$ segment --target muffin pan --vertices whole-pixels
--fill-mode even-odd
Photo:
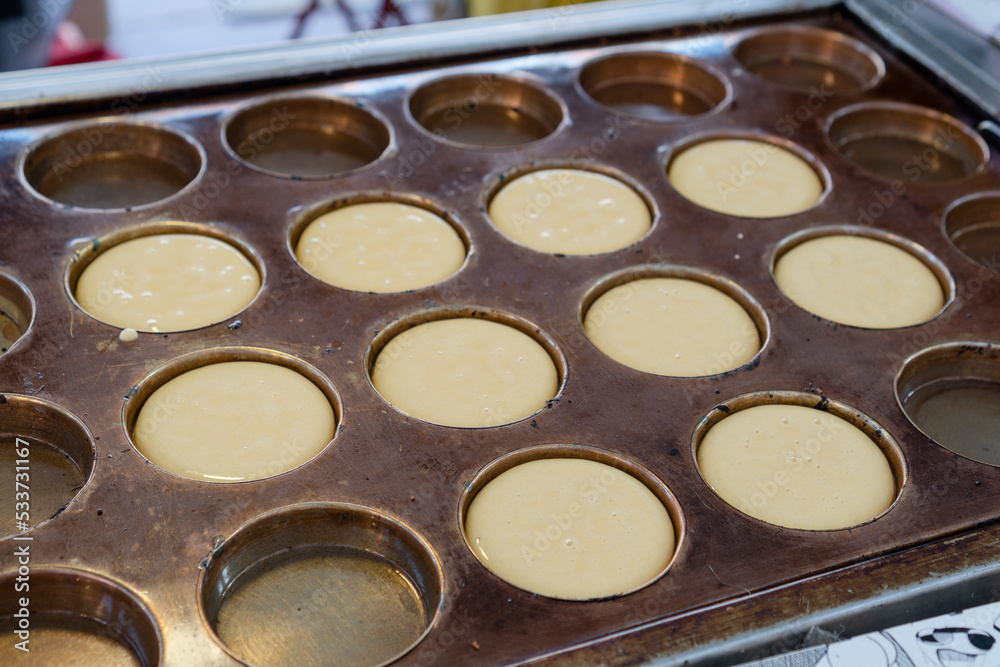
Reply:
[[[579,84],[587,95],[600,104],[625,114],[652,120],[679,120],[711,113],[723,109],[732,99],[732,89],[724,75],[708,65],[674,53],[653,51],[618,53],[591,61],[580,71]]]
[[[440,140],[468,148],[493,148],[514,147],[541,140],[555,132],[563,123],[566,113],[562,103],[542,86],[517,77],[502,76],[486,71],[481,73],[446,77],[437,77],[418,88],[409,98],[408,107],[410,114],[420,127]]]
[[[183,190],[203,172],[205,158],[204,151],[194,139],[178,130],[143,122],[129,122],[111,118],[94,120],[41,139],[24,153],[19,169],[26,185],[40,197],[65,206],[98,209],[129,209],[165,199]]]
[[[270,512],[243,526],[206,561],[199,580],[199,602],[203,617],[217,640],[234,657],[253,664],[300,664],[304,657],[318,665],[384,664],[401,655],[422,638],[435,619],[441,604],[441,567],[430,547],[407,527],[387,517],[358,506],[341,503],[305,503]],[[274,623],[277,614],[283,621]]]
[[[942,183],[968,177],[982,169],[990,154],[984,140],[970,128],[952,118],[920,106],[889,102],[859,103],[842,109],[830,117],[827,124],[827,137],[843,157],[869,172],[887,179],[903,179],[924,184]]]
[[[744,68],[766,82],[800,92],[809,93],[824,90],[834,93],[850,93],[868,89],[878,84],[886,72],[884,62],[877,52],[862,42],[838,32],[802,26],[774,26],[758,29],[740,41],[733,50],[733,54]]]
[[[984,114],[938,86],[849,15],[824,11],[727,23],[722,30],[676,29],[522,52],[259,85],[240,90],[195,92],[119,114],[34,115],[0,128],[0,180],[6,196],[0,227],[0,308],[20,337],[0,358],[0,419],[6,496],[13,488],[17,438],[30,441],[31,516],[27,533],[4,522],[0,622],[16,628],[14,547],[30,543],[33,595],[32,642],[78,632],[145,665],[309,664],[315,644],[370,664],[504,664],[541,660],[630,664],[660,657],[680,660],[695,647],[739,633],[732,620],[757,609],[751,628],[771,626],[798,613],[781,590],[824,606],[855,584],[867,595],[914,581],[913,554],[934,553],[938,570],[968,567],[947,540],[983,540],[1000,514],[1000,467],[932,439],[912,398],[941,381],[973,382],[996,394],[1000,288],[988,209],[1000,190],[1000,161],[973,130]],[[585,602],[531,595],[493,575],[470,551],[461,527],[472,494],[500,471],[535,456],[574,455],[580,447],[607,464],[636,471],[665,503],[677,533],[677,552],[656,580],[623,596]],[[782,528],[749,518],[716,496],[697,472],[697,438],[729,410],[770,396],[850,417],[887,452],[898,488],[894,504],[877,518],[849,529],[813,531]],[[339,426],[331,444],[306,464],[255,481],[225,484],[184,479],[149,464],[129,441],[136,414],[155,387],[187,369],[231,359],[265,360],[306,373],[335,406]],[[530,335],[548,351],[560,374],[558,394],[532,417],[496,426],[454,429],[407,417],[379,397],[369,378],[386,343],[419,323],[456,316],[497,320]],[[106,245],[164,230],[192,230],[232,242],[258,267],[264,287],[246,309],[224,322],[192,331],[127,338],[81,311],[71,296],[83,266]],[[725,291],[747,309],[763,347],[747,364],[693,379],[650,375],[612,361],[587,340],[581,321],[589,306],[608,289],[639,277],[686,276]],[[830,229],[860,229],[924,257],[949,295],[944,310],[923,325],[881,331],[838,325],[797,308],[775,285],[769,268],[782,248]],[[468,246],[459,271],[435,285],[409,292],[376,294],[338,289],[307,274],[290,250],[309,220],[346,202],[400,200],[440,212]],[[486,215],[489,199],[505,180],[537,168],[576,167],[620,176],[651,202],[654,226],[638,243],[608,254],[569,257],[538,252],[502,237]],[[808,211],[775,218],[736,217],[702,208],[673,190],[665,173],[673,154],[694,142],[727,137],[764,139],[802,155],[823,179],[824,193]],[[317,608],[265,642],[266,614],[294,613],[280,603],[301,599]],[[325,582],[331,570],[357,574],[341,588],[307,590],[295,573]],[[770,62],[778,49],[804,63],[789,81]],[[825,66],[848,82],[822,89]],[[361,593],[377,601],[378,609],[356,607]],[[259,593],[283,586],[273,605]],[[963,242],[982,227],[985,241]],[[891,150],[861,151],[885,140]]]
[[[233,157],[250,167],[272,175],[294,178],[331,178],[362,168],[378,160],[386,151],[392,141],[391,129],[376,116],[351,101],[320,97],[282,98],[256,101],[237,111],[223,123],[221,131],[224,144]]]
[[[15,641],[27,640],[31,653],[27,662],[35,661],[47,664],[73,664],[82,659],[92,664],[134,665],[138,667],[157,667],[163,664],[163,634],[154,617],[141,599],[122,585],[87,571],[62,568],[40,568],[30,573],[30,613],[27,623],[22,623],[24,616],[19,614],[23,608],[15,598],[4,598],[0,626],[6,634],[17,639],[5,643],[0,652],[5,664],[18,664],[29,655],[14,646]],[[13,590],[20,575],[12,573],[1,580],[5,589]]]

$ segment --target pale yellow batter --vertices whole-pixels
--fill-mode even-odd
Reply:
[[[590,171],[563,169],[554,169],[531,172],[512,181],[501,189],[489,204],[489,215],[501,232],[514,241],[543,252],[571,255],[590,255],[615,251],[633,244],[648,232],[651,225],[651,214],[645,202],[633,189],[616,179]]]
[[[447,278],[460,269],[466,257],[465,245],[455,229],[439,216],[423,208],[396,202],[373,202],[346,206],[317,217],[303,231],[296,248],[296,257],[308,272],[326,283],[349,290],[383,293],[404,291],[430,286]]]
[[[761,343],[757,328],[749,315],[738,302],[717,289],[696,281],[676,278],[649,278],[632,281],[613,288],[599,297],[588,309],[584,319],[584,329],[591,341],[604,353],[623,364],[644,372],[670,376],[691,377],[716,374],[736,368],[751,360],[760,349]]]
[[[515,422],[539,411],[557,394],[559,381],[557,369],[549,353],[535,340],[510,326],[487,320],[460,317],[430,322],[413,327],[392,339],[379,354],[372,372],[372,382],[381,396],[400,411],[422,420],[441,425],[461,427],[487,427]]]
[[[144,332],[177,332],[204,327],[224,320],[240,312],[253,300],[261,286],[260,276],[253,264],[235,247],[218,239],[196,234],[177,233],[145,236],[118,244],[97,256],[82,273],[75,288],[76,300],[86,313],[105,323]]]
[[[791,215],[809,209],[817,202],[823,191],[823,184],[816,172],[808,163],[788,150],[767,142],[738,139],[721,139],[702,142],[683,150],[669,165],[668,176],[673,186],[682,196],[707,209],[736,216],[756,218],[765,218]]]
[[[820,410],[802,406],[771,404],[741,410],[722,419],[705,434],[697,453],[698,463],[706,482],[727,502],[743,512],[769,523],[791,528],[818,530],[840,529],[860,524],[879,515],[891,505],[895,497],[895,480],[887,459],[878,446],[859,429],[845,420]]]
[[[838,323],[876,329],[903,327],[922,323],[934,317],[944,306],[944,295],[938,279],[922,261],[895,245],[866,237],[837,235],[817,238],[797,245],[781,256],[775,264],[774,277],[781,290],[796,304],[811,313]]]
[[[466,538],[478,558],[495,574],[514,585],[538,594],[563,599],[581,600],[606,597],[629,592],[654,580],[667,566],[675,550],[674,528],[665,507],[645,485],[631,475],[597,462],[581,459],[542,459],[515,466],[492,480],[478,493],[469,506],[465,522]]]
[[[337,417],[328,399],[316,385],[296,371],[270,363],[237,361],[212,364],[189,371],[166,383],[150,396],[139,411],[134,429],[134,444],[144,456],[159,467],[183,477],[212,482],[237,482],[268,477],[290,470],[312,459],[334,438]]]

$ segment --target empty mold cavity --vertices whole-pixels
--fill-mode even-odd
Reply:
[[[327,448],[334,439],[343,410],[339,396],[331,382],[312,366],[291,355],[261,348],[229,347],[208,349],[183,355],[153,370],[130,393],[121,413],[126,432],[137,451],[156,466],[174,475],[204,482],[226,483],[245,482],[274,476],[305,465]]]
[[[832,226],[809,229],[792,235],[780,243],[772,259],[771,270],[776,284],[791,301],[810,313],[840,324],[870,329],[888,329],[917,325],[934,318],[951,302],[955,291],[954,280],[946,266],[923,247],[890,233],[865,227]]]
[[[635,52],[610,55],[587,63],[580,72],[580,85],[589,96],[600,104],[625,114],[651,120],[666,121],[682,120],[704,115],[723,108],[732,97],[731,87],[723,75],[708,65],[677,54],[658,52]]]
[[[566,360],[552,340],[532,324],[513,315],[471,307],[428,309],[392,322],[375,337],[366,351],[365,362],[373,387],[385,401],[404,414],[437,425],[467,428],[482,428],[500,426],[526,419],[544,409],[561,391],[566,375]]]
[[[122,586],[94,573],[68,569],[32,569],[30,575],[30,593],[14,594],[16,582],[22,579],[14,572],[0,579],[0,585],[12,593],[0,597],[0,630],[7,639],[0,646],[0,664],[15,665],[30,657],[28,663],[46,665],[109,665],[139,667],[158,667],[163,661],[163,638],[156,620],[146,605],[136,594]],[[30,618],[19,615],[26,608],[19,606],[22,596],[30,600]],[[15,644],[23,639],[29,639],[26,645],[31,653],[23,653]],[[25,630],[30,631],[24,635],[17,634]]]
[[[72,413],[57,405],[39,398],[16,394],[0,394],[0,445],[1,478],[11,491],[2,495],[0,537],[22,532],[55,517],[70,504],[92,476],[95,465],[96,451],[93,437],[82,421]],[[15,504],[15,485],[18,481],[30,487],[30,504],[26,511],[23,504]]]
[[[866,523],[886,513],[897,501],[907,476],[905,460],[894,439],[870,417],[838,401],[803,392],[777,391],[746,394],[721,402],[695,428],[692,445],[699,472],[710,488],[725,502],[749,516],[774,525],[805,530],[839,530]]]
[[[1000,466],[1000,344],[993,342],[962,341],[945,343],[922,350],[906,360],[895,380],[895,391],[897,402],[910,422],[928,437],[949,450],[979,462]]]
[[[480,471],[462,496],[460,511],[461,529],[471,551],[489,570],[512,585],[539,595],[568,600],[593,600],[630,594],[662,578],[681,551],[685,524],[679,505],[668,489],[646,469],[613,452],[579,445],[545,445],[521,449],[495,460]]]
[[[112,326],[156,333],[187,331],[222,322],[243,311],[256,297],[265,278],[263,261],[249,246],[211,226],[177,221],[151,223],[125,229],[94,239],[75,254],[67,269],[65,285],[70,298],[89,316]]]
[[[422,86],[410,98],[409,109],[414,119],[427,131],[443,140],[468,148],[504,148],[524,145],[547,137],[559,128],[565,115],[563,104],[549,92],[539,86],[520,79],[492,74],[454,76],[436,80]]]
[[[675,377],[700,377],[728,372],[752,362],[767,343],[770,333],[770,325],[763,308],[756,299],[737,284],[721,276],[686,267],[671,265],[644,265],[623,270],[604,277],[588,291],[581,304],[580,319],[585,334],[594,345],[611,359],[642,372]]]
[[[989,192],[966,196],[953,203],[944,214],[944,233],[957,249],[970,260],[995,272],[1000,272],[1000,192]]]
[[[67,206],[91,209],[126,209],[156,202],[182,191],[203,172],[205,161],[204,150],[193,138],[176,130],[156,125],[115,120],[103,121],[75,127],[44,138],[29,148],[22,156],[21,171],[28,186],[43,197]]]
[[[839,110],[828,119],[826,130],[829,141],[842,156],[866,171],[883,178],[899,180],[906,184],[931,185],[953,181],[979,172],[989,159],[989,149],[981,137],[972,130],[952,117],[924,107],[901,103],[873,102],[854,105]]]
[[[831,94],[859,92],[875,86],[885,74],[885,64],[877,53],[862,43],[841,33],[803,26],[784,26],[757,30],[737,44],[732,53],[743,67],[764,81],[797,91],[817,95],[821,103]]]
[[[222,128],[223,142],[233,156],[256,170],[279,177],[317,179],[334,177],[355,171],[378,161],[392,145],[393,137],[388,123],[360,104],[332,98],[316,97],[277,97],[258,102],[237,111],[225,121]]]
[[[405,654],[423,638],[433,622],[443,601],[441,566],[428,543],[402,523],[365,507],[339,503],[311,503],[280,508],[251,520],[223,542],[203,563],[198,585],[200,608],[215,637],[232,656],[245,664],[298,667],[306,655],[313,664],[363,666],[385,665]]]
[[[30,328],[34,321],[35,315],[35,303],[32,295],[25,285],[18,280],[0,271],[0,357],[12,349]]]

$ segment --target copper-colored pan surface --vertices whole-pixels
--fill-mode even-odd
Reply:
[[[981,117],[849,18],[825,12],[704,32],[694,29],[441,65],[139,106],[133,111],[30,119],[0,128],[0,295],[20,310],[26,334],[0,360],[0,433],[6,451],[17,437],[53,440],[82,470],[83,484],[57,517],[32,519],[31,542],[16,541],[4,516],[2,615],[13,619],[14,548],[27,543],[40,585],[84,588],[61,603],[107,630],[114,614],[95,602],[100,587],[132,626],[123,639],[144,664],[237,664],[212,632],[221,585],[253,565],[226,550],[242,545],[260,561],[279,548],[258,542],[276,534],[302,548],[338,539],[390,558],[421,603],[425,628],[401,644],[399,664],[492,664],[520,662],[631,631],[619,641],[632,660],[692,649],[669,631],[735,633],[717,604],[774,606],[776,620],[792,605],[769,592],[787,583],[823,602],[828,581],[850,587],[850,566],[922,545],[940,552],[942,539],[961,533],[983,537],[1000,514],[1000,468],[960,456],[932,441],[908,419],[895,392],[906,358],[936,344],[960,341],[993,368],[1000,331],[1000,256],[962,254],[953,241],[962,198],[1000,190],[1000,161],[971,129]],[[619,598],[576,603],[540,597],[503,582],[476,560],[460,530],[467,486],[497,458],[536,445],[584,445],[648,471],[669,491],[681,540],[668,570],[652,584]],[[751,518],[730,507],[701,480],[695,457],[699,424],[735,397],[770,393],[847,406],[887,433],[898,498],[879,518],[849,530],[786,530]],[[270,478],[239,484],[200,483],[159,470],[135,450],[129,434],[139,401],[184,362],[153,371],[183,355],[215,348],[248,348],[202,355],[272,358],[257,347],[296,358],[328,379],[340,422],[334,442],[308,464]],[[480,430],[448,428],[411,419],[384,402],[370,382],[371,365],[387,336],[443,312],[514,322],[551,352],[560,374],[559,394],[533,418]],[[170,220],[205,226],[247,252],[266,277],[261,292],[242,314],[207,328],[119,341],[119,331],[85,314],[70,296],[81,268],[110,241]],[[677,272],[701,275],[748,303],[764,345],[752,362],[731,372],[699,378],[660,378],[609,360],[585,336],[580,315],[602,290],[623,278]],[[928,323],[900,329],[868,330],[828,322],[798,308],[777,288],[770,271],[777,251],[789,236],[830,226],[872,228],[928,253],[948,298],[944,310]],[[443,212],[469,247],[465,265],[441,284],[407,293],[371,294],[338,289],[314,279],[289,250],[306,217],[346,201],[369,201],[385,195]],[[489,197],[509,175],[552,165],[581,167],[621,176],[650,201],[654,226],[637,244],[602,256],[557,256],[537,252],[502,237],[485,213]],[[795,215],[770,219],[737,218],[701,208],[673,190],[665,171],[676,149],[702,137],[754,137],[794,147],[816,167],[826,191],[815,207]],[[836,85],[782,85],[765,61],[776,44],[807,59],[827,55],[840,68]],[[666,86],[677,106],[655,119],[632,96],[640,85]],[[109,190],[106,183],[148,172],[161,175],[167,196]],[[58,187],[94,159],[102,162],[105,183]],[[319,147],[347,155],[294,170],[297,155]],[[851,148],[896,133],[873,165]],[[473,128],[466,118],[486,108],[517,110]],[[907,580],[902,568],[870,568],[888,587]],[[272,648],[275,661],[296,655],[294,635]],[[262,160],[290,127],[289,154]],[[615,85],[629,102],[618,110],[602,105]],[[343,532],[316,526],[326,512]]]

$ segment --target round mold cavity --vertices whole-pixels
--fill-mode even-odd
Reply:
[[[707,64],[676,54],[661,52],[631,52],[614,54],[590,61],[582,68],[579,78],[580,86],[588,96],[601,105],[629,116],[658,121],[678,121],[704,116],[725,108],[733,98],[731,85],[722,73]]]
[[[1000,342],[961,341],[940,344],[925,349],[907,358],[895,379],[895,394],[898,405],[912,424],[925,435],[952,452],[973,460],[1000,467]]]
[[[567,114],[563,102],[540,86],[512,77],[484,73],[453,76],[432,81],[422,86],[414,92],[409,101],[409,111],[419,126],[439,139],[465,148],[496,149],[519,147],[545,138],[558,130]]]
[[[493,228],[506,239],[521,246],[543,253],[558,255],[590,256],[615,252],[632,246],[648,237],[660,220],[660,213],[653,197],[642,185],[623,172],[598,164],[576,164],[560,162],[539,162],[522,168],[505,171],[493,176],[484,190],[483,207]],[[627,195],[635,195],[643,204],[649,217],[649,225],[645,231],[607,245],[597,252],[575,251],[573,247],[553,248],[547,249],[542,246],[542,235],[525,235],[522,230],[533,222],[544,223],[546,214],[560,197],[567,201],[566,208],[560,211],[557,205],[555,212],[557,216],[566,213],[572,221],[577,210],[569,207],[577,204],[581,200],[572,196],[573,180],[577,173],[609,179],[628,190]],[[520,199],[525,205],[508,217],[508,229],[502,229],[493,214],[492,205],[499,194],[522,178],[540,172],[550,172],[546,182],[542,182],[537,190]],[[594,191],[583,183],[580,194],[589,198]],[[568,239],[568,246],[574,246],[577,235]],[[609,235],[602,238],[605,244],[614,238]],[[593,209],[599,204],[594,201]]]
[[[167,474],[202,483],[244,483],[270,478],[293,471],[310,463],[332,446],[338,432],[344,411],[339,393],[330,380],[316,368],[291,355],[269,349],[250,347],[220,347],[196,351],[178,357],[156,368],[130,390],[122,409],[122,419],[125,432],[132,447],[151,464]],[[188,462],[171,459],[170,465],[161,465],[147,456],[137,438],[137,431],[141,428],[148,433],[154,433],[160,424],[182,421],[177,415],[178,401],[154,396],[159,389],[188,373],[231,362],[255,362],[289,370],[306,380],[320,392],[333,411],[333,434],[313,455],[306,456],[314,447],[299,440],[292,425],[310,422],[310,418],[299,412],[288,414],[288,425],[267,445],[272,447],[239,464],[236,450],[246,450],[252,439],[229,443],[230,450],[206,452],[234,463],[225,465],[230,474],[207,473],[194,467],[184,467]],[[246,395],[237,399],[230,387],[214,394],[229,407],[226,413],[232,420],[240,420],[240,415],[232,410],[239,410],[253,400],[261,400],[260,396]],[[142,426],[138,426],[139,418],[148,404],[150,410]],[[211,409],[214,403],[202,396],[202,410]],[[190,434],[179,441],[196,446]],[[261,432],[269,426],[265,420],[254,432]],[[212,443],[216,445],[223,440],[213,438]],[[198,466],[206,466],[204,456]],[[252,415],[244,413],[243,422]],[[210,379],[199,384],[207,387]],[[267,388],[276,386],[268,381]],[[245,382],[241,389],[251,385]]]
[[[580,305],[578,320],[584,335],[589,341],[584,325],[589,312],[597,300],[612,290],[636,281],[653,278],[668,278],[693,281],[714,289],[735,301],[749,317],[756,329],[760,345],[750,359],[737,364],[734,356],[742,352],[731,347],[721,350],[713,356],[712,363],[707,366],[701,374],[680,377],[702,377],[723,374],[758,363],[761,354],[769,342],[771,333],[770,322],[762,305],[748,292],[735,282],[722,276],[690,267],[668,264],[636,266],[614,272],[600,279],[588,289]],[[628,364],[618,360],[602,350],[604,354],[617,363]],[[609,315],[620,310],[616,307],[606,309]]]
[[[874,521],[888,513],[897,505],[908,478],[907,463],[895,439],[882,427],[867,415],[839,401],[804,392],[775,390],[748,393],[723,401],[712,409],[697,425],[692,436],[692,452],[696,468],[706,486],[722,500],[754,521],[807,532],[825,532],[845,530]],[[742,508],[726,499],[707,479],[699,459],[699,450],[708,432],[723,420],[744,410],[773,405],[799,406],[838,418],[856,428],[875,444],[884,457],[893,478],[894,489],[892,502],[878,513],[852,525],[833,528],[805,528],[774,523],[754,515],[767,506],[768,499],[776,496],[782,488],[794,483],[796,472],[805,465],[803,458],[793,460],[786,457],[766,478],[758,480],[752,492],[741,497]],[[795,452],[802,457],[818,453],[831,438],[822,434],[829,432],[835,435],[835,429],[824,426],[818,436],[802,444],[803,452]],[[806,502],[801,507],[811,507],[816,503]]]
[[[112,326],[119,326],[101,317],[99,313],[88,312],[77,299],[77,290],[81,275],[102,254],[126,242],[152,236],[177,234],[196,235],[228,244],[241,254],[252,266],[258,275],[261,287],[265,284],[266,274],[263,260],[249,245],[213,226],[181,221],[161,221],[125,228],[94,239],[87,245],[75,253],[68,265],[64,280],[65,290],[72,303],[83,312],[97,320]],[[114,290],[130,288],[127,274],[122,274],[117,283],[109,285],[96,296],[98,303],[112,302]],[[259,295],[259,288],[257,294],[242,307],[234,312],[219,313],[219,317],[198,325],[195,329],[202,328],[225,321],[249,308]],[[175,333],[194,329],[182,329],[154,330],[158,333]],[[133,326],[135,330],[149,332],[149,327]]]
[[[163,663],[163,638],[155,617],[139,596],[121,585],[94,573],[70,569],[32,569],[30,575],[30,593],[14,594],[18,573],[14,571],[0,578],[0,585],[13,593],[3,596],[0,605],[0,630],[8,639],[0,648],[0,663],[12,665],[29,655],[33,663],[49,665],[130,665],[138,667],[157,667]],[[19,605],[22,596],[30,599],[30,618],[19,616],[23,608]],[[25,638],[31,653],[25,654],[15,645]],[[18,633],[26,628],[30,634],[21,637]]]
[[[797,215],[814,209],[822,203],[832,189],[832,180],[824,164],[814,155],[801,146],[781,138],[753,131],[730,130],[703,133],[661,150],[664,157],[664,171],[671,186],[680,196],[708,210],[732,216],[754,219],[770,219]],[[686,179],[683,171],[672,175],[672,170],[685,168],[676,165],[688,150],[710,142],[736,142],[736,155],[722,161],[718,158],[704,157],[693,166],[698,168],[695,179]],[[777,196],[780,192],[787,189],[788,179],[803,175],[799,162],[810,169],[820,190],[808,201],[786,201]],[[748,202],[744,201],[741,194],[747,186],[750,197],[760,190],[758,179],[763,179],[764,198]],[[775,174],[772,167],[768,167],[772,155],[778,155],[783,168]],[[796,192],[810,187],[813,183],[796,183]],[[709,192],[700,192],[697,183],[709,183]],[[678,178],[683,182],[678,188]],[[793,169],[790,176],[786,169]]]
[[[935,185],[950,182],[978,173],[989,160],[989,150],[983,139],[970,128],[948,115],[923,107],[904,103],[872,102],[853,105],[839,110],[830,116],[826,124],[827,138],[837,152],[862,169],[877,176],[916,185]]]
[[[240,527],[203,561],[198,583],[198,599],[203,620],[228,653],[245,665],[299,665],[304,654],[320,665],[386,665],[416,647],[433,625],[444,599],[441,564],[431,547],[409,527],[376,511],[352,504],[323,502],[287,506],[259,516]]]
[[[0,459],[11,492],[3,494],[3,520],[0,526],[0,537],[12,535],[37,526],[55,517],[73,501],[91,479],[95,468],[96,448],[94,439],[85,424],[75,415],[54,403],[35,397],[9,393],[0,393]],[[30,486],[30,504],[27,509],[15,502],[15,485],[17,481]]]
[[[885,76],[885,63],[876,52],[864,44],[842,33],[803,26],[788,26],[758,29],[736,45],[732,53],[743,67],[760,79],[772,84],[799,92],[816,95],[819,103],[825,102],[831,94],[860,92],[874,87]]]
[[[153,124],[104,119],[98,122],[79,125],[46,137],[29,147],[21,156],[20,171],[26,185],[42,198],[70,207],[89,209],[130,209],[158,202],[183,191],[204,172],[206,161],[204,149],[192,137],[175,129]]]
[[[654,583],[664,576],[687,548],[686,523],[679,503],[667,487],[648,469],[619,454],[599,448],[574,444],[552,444],[526,447],[502,456],[483,467],[466,487],[460,500],[459,517],[460,530],[470,551],[479,558],[468,537],[466,522],[469,509],[478,494],[491,482],[504,473],[524,464],[549,459],[581,459],[606,465],[630,476],[646,487],[665,508],[673,529],[674,549],[665,566],[642,583],[629,589],[612,594],[588,598],[560,597],[530,590],[493,573],[514,586],[538,595],[574,601],[586,601],[615,598],[634,593]],[[538,527],[539,531],[550,543],[561,538],[571,526],[573,520],[586,515],[585,500],[594,494],[603,495],[602,489],[609,486],[599,478],[589,486],[581,489],[580,509],[568,506],[556,508],[556,517],[548,516]],[[529,545],[539,553],[543,544]],[[486,562],[485,567],[492,570]]]
[[[864,326],[841,322],[837,324],[871,329],[890,328],[900,328],[908,326],[916,326],[935,318],[949,306],[954,299],[956,291],[954,279],[947,266],[928,250],[913,242],[892,233],[867,227],[845,226],[823,226],[800,231],[787,237],[779,243],[771,259],[769,268],[772,278],[776,285],[775,271],[778,261],[791,250],[807,242],[827,237],[854,237],[868,239],[888,244],[911,255],[923,264],[934,276],[941,290],[942,302],[941,308],[935,313],[922,321],[886,327]],[[779,286],[783,294],[799,307],[811,312],[793,299]],[[825,316],[813,313],[819,317]]]
[[[323,97],[274,97],[253,103],[236,111],[223,122],[221,129],[223,144],[233,157],[253,169],[273,176],[302,179],[322,179],[345,175],[366,167],[380,160],[394,143],[390,124],[371,109],[350,101]]]
[[[36,306],[33,296],[26,286],[15,278],[0,271],[0,358],[14,348],[35,322]]]
[[[462,271],[466,265],[472,252],[472,244],[466,229],[450,212],[435,202],[416,195],[400,193],[380,192],[362,192],[316,203],[302,210],[289,226],[286,238],[286,248],[296,263],[312,276],[328,284],[332,284],[316,276],[298,258],[297,248],[303,233],[310,224],[322,215],[360,204],[377,203],[395,203],[420,208],[440,218],[452,228],[464,247],[465,255],[463,262],[452,274],[423,287],[428,287],[450,279]],[[401,291],[412,291],[421,287],[412,287]],[[389,290],[379,290],[380,293],[389,293]],[[345,289],[353,288],[333,285]]]
[[[943,230],[945,235],[958,250],[972,262],[988,268],[995,272],[1000,272],[1000,192],[995,191],[970,195],[958,200],[948,207],[943,216]]]
[[[449,306],[419,311],[390,322],[386,327],[377,333],[365,351],[364,362],[370,384],[379,397],[400,413],[426,423],[453,428],[480,428],[501,427],[528,419],[547,407],[563,392],[567,379],[567,362],[565,356],[551,337],[529,321],[508,313],[483,307],[469,306]],[[548,356],[554,366],[557,377],[555,392],[531,413],[513,419],[501,409],[486,414],[481,425],[453,424],[436,422],[429,418],[411,414],[389,401],[379,390],[374,379],[376,364],[380,363],[387,367],[401,355],[403,350],[411,347],[412,343],[401,337],[418,326],[449,320],[461,320],[484,321],[502,325],[528,337]],[[390,356],[383,357],[386,347],[398,337],[400,346],[385,353]]]

